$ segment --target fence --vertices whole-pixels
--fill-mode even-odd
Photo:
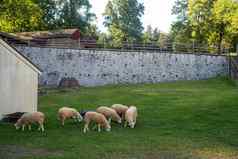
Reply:
[[[160,44],[155,42],[151,43],[128,42],[124,42],[120,44],[113,44],[109,42],[99,42],[95,40],[80,40],[80,42],[74,43],[70,41],[65,40],[50,42],[46,39],[36,39],[32,40],[18,41],[11,39],[12,40],[8,40],[8,42],[16,46],[23,46],[42,47],[63,48],[70,48],[79,49],[83,48],[92,49],[107,49],[128,50],[141,51],[172,52],[193,53],[206,53],[221,54],[225,54],[229,53],[232,48],[227,47],[223,47],[220,51],[218,47],[219,46],[210,46],[202,44],[195,43],[160,43]]]
[[[229,60],[229,76],[233,79],[237,80],[238,78],[238,57],[236,56],[230,56],[232,55],[228,56]]]

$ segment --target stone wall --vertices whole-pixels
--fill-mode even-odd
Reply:
[[[194,80],[205,79],[218,76],[219,75],[226,75],[228,72],[228,63],[225,56],[200,55],[188,54],[179,54],[156,52],[130,52],[103,50],[87,50],[65,49],[48,48],[26,47],[17,47],[17,49],[30,59],[44,71],[40,79],[40,85],[49,85],[53,86],[58,85],[62,78],[72,77],[78,80],[80,85],[87,86],[96,86],[109,84],[146,83],[154,83],[181,80]]]

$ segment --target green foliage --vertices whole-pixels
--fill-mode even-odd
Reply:
[[[238,11],[238,2],[234,2],[233,0],[217,0],[213,8],[213,21],[215,26],[216,26],[213,30],[214,33],[218,34],[218,39],[213,39],[215,40],[213,41],[218,43],[218,45],[223,43],[222,42],[232,43],[232,40],[234,40],[234,38],[238,36],[237,27],[238,23],[236,20],[238,17],[237,15]],[[222,40],[224,39],[225,41]]]
[[[88,25],[83,33],[82,32],[82,37],[92,39],[96,39],[96,41],[99,37],[100,33],[98,30],[97,26],[94,24],[90,24],[92,25]]]
[[[188,18],[188,1],[186,0],[177,0],[172,10],[172,14],[175,15],[176,15],[177,21],[176,21],[172,24],[171,31],[171,35],[173,42],[178,43],[190,43],[192,40],[192,31],[190,22]]]
[[[52,30],[60,28],[79,28],[84,34],[91,27],[90,22],[96,18],[94,14],[90,12],[91,6],[88,0],[56,0],[58,1],[52,0],[4,0],[1,2],[0,13],[0,31],[13,32],[29,31],[42,30]]]
[[[153,29],[151,25],[148,25],[146,31],[143,33],[143,37],[142,38],[144,43],[156,43],[154,44],[158,43],[160,36],[160,30],[159,32],[158,28]]]
[[[192,29],[192,36],[197,42],[201,43],[205,43],[207,42],[206,40],[208,36],[210,27],[211,27],[212,23],[212,7],[216,0],[189,0],[188,3],[188,11],[189,19],[191,23]]]
[[[162,33],[161,31],[160,36],[160,37],[158,41],[159,47],[162,49],[170,49],[167,47],[171,46],[172,41],[171,40],[171,36],[169,34],[165,33]]]
[[[104,15],[105,19],[104,25],[107,27],[114,44],[114,45],[121,46],[123,41],[137,41],[141,39],[141,37],[143,29],[142,23],[140,19],[144,13],[144,7],[142,3],[140,3],[136,0],[110,0],[106,6]]]
[[[42,24],[42,11],[39,6],[34,3],[30,0],[3,0],[1,1],[0,12],[0,31],[9,32],[10,32],[30,31],[39,29]]]
[[[237,18],[238,2],[233,0],[177,0],[173,9],[173,13],[177,16],[177,20],[172,26],[172,31],[171,29],[172,36],[174,41],[178,41],[190,43],[194,41],[201,44],[208,44],[211,46],[218,46],[218,51],[221,51],[225,47],[229,47],[237,42],[238,35],[237,32]]]
[[[32,131],[16,131],[13,124],[0,123],[0,158],[29,159],[97,159],[101,158],[106,159],[149,159],[164,159],[228,159],[237,158],[238,134],[238,110],[237,89],[232,82],[226,79],[221,78],[201,81],[190,81],[156,84],[148,84],[109,86],[86,88],[83,87],[78,90],[74,90],[62,91],[49,89],[47,95],[39,96],[39,110],[46,114],[45,133],[38,132],[36,126],[33,126]],[[99,133],[91,129],[87,134],[83,134],[83,129],[84,123],[76,123],[72,120],[67,120],[63,128],[57,119],[57,112],[60,107],[65,106],[69,106],[74,107],[79,110],[95,110],[96,106],[104,105],[109,106],[116,103],[120,103],[130,105],[134,105],[138,107],[138,119],[135,129],[124,128],[120,125],[112,123],[112,131]],[[18,150],[4,149],[5,145],[7,146],[11,145]],[[27,157],[19,155],[25,152]],[[22,152],[20,148],[24,148],[27,150]]]
[[[95,16],[96,15],[90,12],[91,6],[91,5],[88,0],[60,0],[57,6],[63,8],[59,10],[58,17],[58,25],[62,28],[80,28],[82,32],[85,32],[87,27],[89,26],[91,21],[94,20]]]
[[[51,30],[59,28],[61,26],[58,26],[58,14],[59,10],[57,6],[57,1],[53,0],[32,0],[41,8],[43,15],[42,19],[43,21],[43,27],[42,25],[41,29]]]

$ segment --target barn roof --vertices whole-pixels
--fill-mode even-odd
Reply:
[[[6,42],[0,38],[0,45],[1,45],[8,50],[9,50],[9,52],[13,53],[16,57],[22,61],[27,65],[33,70],[39,74],[43,73],[42,72],[38,66],[37,66],[32,62],[25,56],[21,53],[15,48],[10,45]]]
[[[59,38],[72,38],[72,37],[75,32],[79,32],[81,30],[77,29],[57,29],[59,30],[43,31],[26,32],[13,33],[18,37],[23,38],[23,37],[29,39],[27,38],[32,39],[42,39]]]

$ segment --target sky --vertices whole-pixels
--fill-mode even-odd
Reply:
[[[164,32],[169,32],[170,26],[174,19],[174,16],[171,15],[171,10],[175,0],[139,0],[142,1],[144,4],[145,8],[144,15],[142,19],[143,25],[145,29],[148,25],[150,25],[154,28],[156,27],[160,30]],[[97,24],[100,30],[104,32],[106,31],[106,29],[103,25],[103,22],[104,20],[102,15],[104,11],[106,5],[108,1],[109,0],[89,0],[92,6],[92,12],[94,12],[96,14],[97,18]]]

